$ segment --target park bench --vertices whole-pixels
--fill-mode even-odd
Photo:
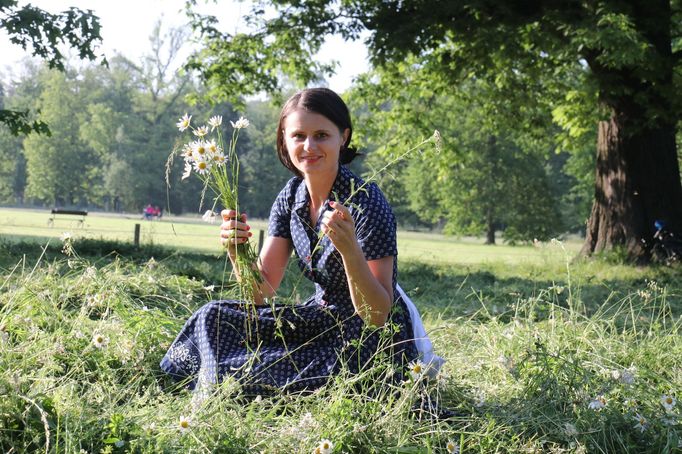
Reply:
[[[57,216],[77,216],[81,217],[77,220],[79,227],[83,227],[84,223],[85,217],[88,213],[87,211],[75,210],[68,210],[55,208],[51,210],[51,215],[48,221],[48,226],[52,227],[54,224],[54,222],[57,218]]]

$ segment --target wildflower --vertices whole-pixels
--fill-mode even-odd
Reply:
[[[677,418],[675,416],[671,416],[669,417],[665,417],[661,418],[662,423],[667,426],[674,426],[678,424]]]
[[[671,412],[676,404],[676,400],[673,396],[667,395],[663,395],[661,398],[661,403],[667,412]]]
[[[419,380],[423,376],[425,372],[426,366],[423,362],[419,360],[415,360],[408,365],[409,369],[409,373],[413,381]]]
[[[576,426],[572,423],[566,422],[564,425],[564,432],[567,436],[572,437],[573,437],[579,434],[578,433]]]
[[[241,116],[237,122],[230,122],[233,128],[236,129],[242,129],[248,127],[250,124],[249,120]]]
[[[450,454],[459,454],[460,450],[459,445],[454,442],[453,440],[449,440],[446,445],[446,451]]]
[[[621,371],[620,372],[620,376],[619,380],[624,384],[629,385],[633,385],[635,382],[635,371],[636,371],[634,367],[630,367],[632,368],[625,369]]]
[[[205,222],[210,223],[212,224],[216,222],[217,216],[217,214],[211,210],[207,210],[202,216],[202,220]]]
[[[107,338],[101,334],[97,333],[95,333],[92,338],[92,342],[95,347],[100,349],[106,346],[108,342]]]
[[[94,278],[96,275],[96,268],[92,266],[90,266],[86,268],[83,274],[84,277],[90,279]]]
[[[124,446],[125,445],[125,441],[123,440],[119,440],[114,443],[115,447],[120,448]]]
[[[215,285],[209,285],[202,288],[206,291],[211,292],[215,290]]]
[[[209,119],[208,123],[211,127],[211,131],[218,127],[222,124],[222,116],[214,116]]]
[[[215,140],[212,139],[204,144],[210,154],[213,155],[220,153],[222,151],[215,141]]]
[[[201,160],[200,161],[196,161],[194,164],[194,169],[200,174],[206,174],[209,170],[210,166],[209,162]]]
[[[314,452],[316,454],[331,454],[333,449],[333,443],[327,439],[323,439],[315,449]]]
[[[186,113],[183,117],[179,119],[179,121],[176,125],[181,132],[186,130],[190,125],[191,120],[191,116]]]
[[[195,141],[190,144],[192,151],[192,159],[196,160],[198,159],[202,159],[205,155],[208,149],[207,146],[207,142],[201,140]]]
[[[588,404],[588,409],[595,410],[600,410],[606,406],[606,399],[602,396],[604,395],[599,395]]]
[[[641,414],[637,413],[634,418],[637,422],[633,427],[633,428],[638,429],[641,431],[639,432],[644,432],[646,428],[647,424],[647,420]]]
[[[179,416],[179,421],[178,425],[180,432],[184,434],[185,433],[190,429],[191,424],[191,420],[183,415]]]
[[[192,167],[187,161],[185,164],[185,165],[183,173],[181,179],[183,180],[189,177],[191,173]]]
[[[149,311],[149,309],[145,304],[142,308],[142,311],[147,312]]]
[[[192,151],[193,153],[192,143],[187,143],[185,144],[184,144],[182,149],[182,153],[181,153],[185,160],[191,160],[192,158]]]
[[[62,242],[66,242],[72,240],[72,234],[69,232],[63,232],[60,237],[60,238]]]
[[[209,131],[208,126],[204,126],[206,125],[199,127],[193,131],[194,135],[195,135],[198,137],[203,137],[209,133]]]

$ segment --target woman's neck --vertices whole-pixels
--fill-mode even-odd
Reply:
[[[308,174],[304,175],[304,179],[310,198],[311,205],[316,208],[318,208],[328,199],[335,180],[338,173],[338,167],[335,172],[333,172],[322,174],[313,174],[315,175]]]

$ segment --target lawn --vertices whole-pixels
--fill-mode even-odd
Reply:
[[[4,452],[311,452],[327,439],[336,453],[439,453],[457,444],[460,452],[681,452],[680,395],[682,388],[682,281],[678,268],[634,267],[603,260],[574,260],[578,243],[549,242],[532,246],[483,246],[474,241],[413,232],[400,232],[400,282],[419,307],[437,352],[447,360],[437,377],[411,376],[404,382],[392,381],[390,364],[378,360],[375,367],[358,375],[343,374],[313,394],[246,396],[234,379],[194,394],[174,384],[159,371],[158,362],[184,321],[207,300],[229,295],[224,261],[213,248],[217,227],[187,219],[153,222],[90,214],[83,231],[70,226],[47,228],[45,212],[1,210],[0,223],[5,240],[0,245],[0,395],[0,449]],[[282,302],[302,300],[310,290],[292,266],[281,289]],[[140,249],[130,245],[134,223],[150,226]],[[66,229],[74,233],[73,249],[65,248],[57,237]],[[116,230],[127,243],[111,241]]]

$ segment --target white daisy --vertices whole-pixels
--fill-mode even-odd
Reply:
[[[61,241],[65,242],[71,240],[72,238],[72,234],[69,232],[63,232],[60,237]]]
[[[449,440],[446,445],[446,451],[450,454],[459,454],[460,450],[458,444],[456,444],[453,440]]]
[[[176,125],[181,132],[186,130],[190,125],[191,120],[191,116],[186,113],[183,117],[179,119],[179,121]]]
[[[202,175],[207,173],[209,171],[210,167],[210,161],[200,160],[198,160],[194,162],[194,170],[198,173]]]
[[[214,223],[216,222],[217,214],[211,210],[207,210],[202,216],[202,220],[205,222],[210,223]]]
[[[599,395],[588,404],[588,409],[596,410],[600,410],[606,406],[606,399],[601,395]]]
[[[208,126],[204,125],[197,128],[193,131],[194,135],[198,136],[199,137],[203,137],[209,133],[209,131]]]
[[[183,173],[181,179],[183,180],[187,178],[191,175],[192,165],[188,162],[185,163],[185,164]]]
[[[676,400],[673,396],[669,395],[663,395],[661,398],[661,403],[664,407],[667,412],[671,412],[676,404]]]
[[[637,413],[634,418],[637,422],[637,423],[632,427],[640,430],[640,432],[644,432],[647,426],[647,420],[643,416],[638,413]]]
[[[415,360],[408,365],[409,369],[409,373],[413,381],[416,381],[423,377],[426,371],[426,366],[423,362],[419,360]]]
[[[208,123],[211,127],[211,131],[218,127],[222,124],[222,116],[214,116],[209,119]]]
[[[95,333],[92,338],[92,343],[96,348],[100,348],[100,349],[106,346],[108,342],[108,339],[103,335],[99,333]]]
[[[182,155],[186,162],[187,161],[191,161],[193,158],[193,148],[192,143],[188,143],[183,145],[182,151]]]
[[[331,454],[333,450],[333,444],[330,440],[324,439],[319,444],[314,451],[315,454]]]
[[[230,122],[233,128],[238,129],[242,129],[248,127],[250,124],[249,120],[241,116],[237,122]]]
[[[191,143],[190,145],[192,149],[192,159],[196,160],[205,158],[208,151],[207,143],[203,140],[199,140]]]
[[[212,139],[204,144],[209,154],[214,155],[220,153],[221,153],[222,150],[220,148],[216,143],[214,139]]]
[[[182,414],[179,418],[178,427],[181,433],[185,433],[190,430],[191,424],[191,420],[187,417],[183,415]]]
[[[567,422],[564,425],[564,432],[567,436],[572,437],[578,435],[578,431],[575,425],[571,423]]]

